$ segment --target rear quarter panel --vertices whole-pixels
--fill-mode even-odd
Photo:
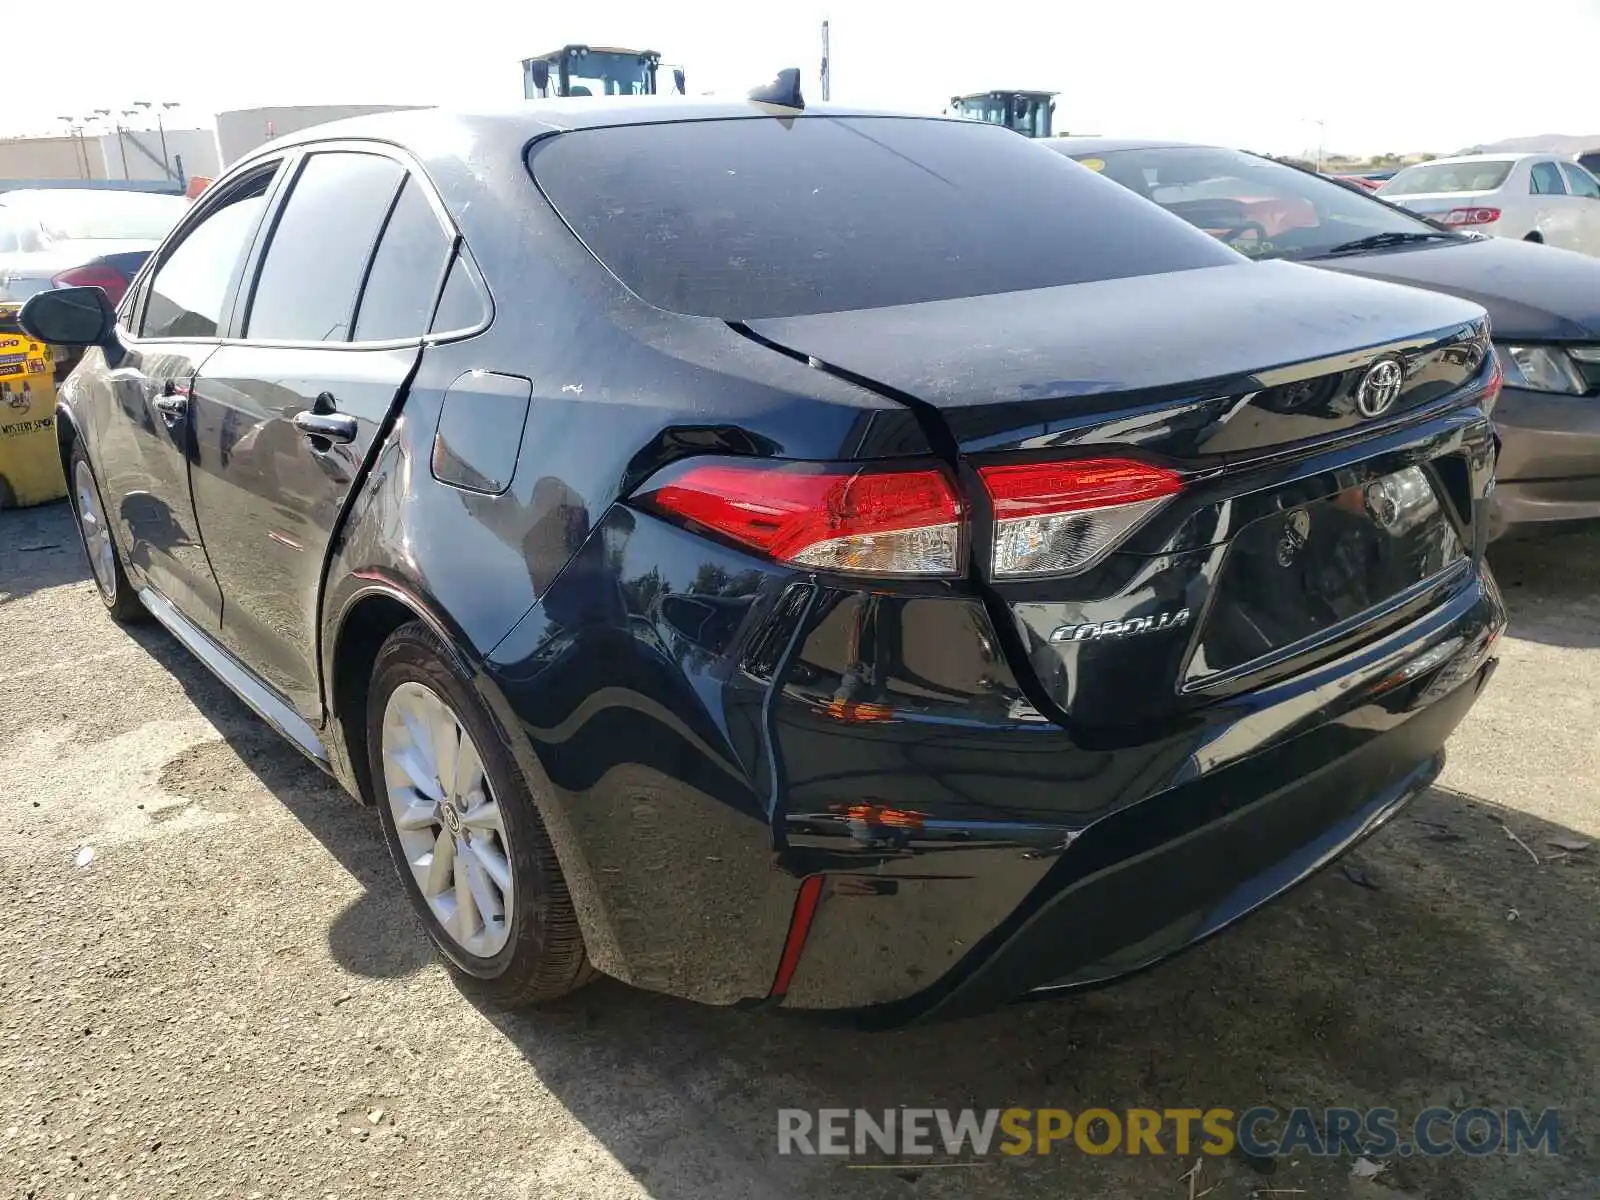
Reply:
[[[517,154],[481,172],[468,168],[478,151],[429,156],[420,151],[488,284],[495,317],[481,334],[427,347],[405,402],[350,513],[330,565],[323,601],[324,690],[332,704],[347,616],[361,597],[380,592],[399,597],[448,639],[498,719],[534,793],[578,906],[591,957],[602,970],[634,983],[724,1003],[766,994],[798,880],[773,866],[761,707],[766,684],[729,673],[723,649],[745,636],[782,572],[616,505],[656,468],[680,456],[713,452],[823,459],[926,455],[928,439],[908,409],[763,348],[717,321],[663,314],[630,297],[575,241],[536,191]],[[445,396],[456,379],[475,369],[525,378],[531,394],[523,427],[494,432],[520,440],[510,484],[496,496],[438,481],[431,460]]]

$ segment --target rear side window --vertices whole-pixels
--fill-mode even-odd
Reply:
[[[223,309],[250,241],[261,218],[272,171],[241,187],[222,207],[212,210],[169,252],[151,277],[141,330],[143,337],[216,337]]]
[[[567,133],[537,143],[530,152],[530,170],[552,204],[601,262],[644,301],[675,312],[741,320],[898,305],[1236,263],[1240,257],[1204,234],[1086,169],[1012,132],[976,122],[894,118],[762,118],[601,128]]]
[[[397,162],[377,155],[343,152],[313,154],[306,160],[275,225],[258,277],[244,333],[247,338],[307,341],[348,341],[358,291],[379,232],[405,172]]]
[[[464,248],[452,264],[430,331],[436,334],[468,331],[476,328],[488,317],[484,286]]]
[[[453,241],[433,211],[421,186],[413,179],[408,179],[386,224],[363,289],[355,325],[355,340],[377,340],[418,337],[427,330]]]
[[[1534,163],[1531,172],[1531,183],[1530,190],[1532,194],[1542,194],[1559,195],[1567,192],[1556,164],[1548,161]]]
[[[1591,198],[1600,198],[1600,185],[1590,173],[1582,167],[1575,164],[1563,164],[1562,169],[1567,179],[1572,194]]]

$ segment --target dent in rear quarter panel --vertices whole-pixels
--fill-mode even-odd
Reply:
[[[719,547],[649,516],[616,507],[540,602],[493,653],[487,668],[528,775],[543,782],[546,817],[579,911],[591,960],[603,971],[630,983],[716,1004],[765,996],[771,986],[799,881],[777,865],[768,809],[773,789],[762,726],[767,683],[743,669],[744,652],[782,596],[791,573]]]
[[[927,455],[928,443],[914,415],[899,405],[761,347],[717,321],[661,314],[628,295],[575,243],[516,164],[523,179],[436,178],[493,296],[494,321],[483,334],[427,348],[404,408],[349,521],[326,591],[324,653],[331,656],[350,599],[382,579],[423,600],[450,634],[509,737],[553,839],[596,966],[629,982],[723,1004],[768,993],[798,881],[774,867],[761,710],[766,685],[734,670],[735,645],[748,632],[744,612],[776,600],[773,570],[615,503],[656,468],[681,456],[718,453],[825,459]],[[429,465],[443,395],[464,373],[477,370],[526,378],[530,392],[514,474],[502,494],[491,495],[438,482]]]

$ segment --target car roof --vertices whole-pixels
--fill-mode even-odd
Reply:
[[[1562,155],[1551,152],[1486,152],[1480,153],[1446,156],[1407,165],[1407,167],[1430,166],[1434,165],[1494,161],[1519,161],[1531,159],[1561,159]]]
[[[517,207],[534,187],[524,159],[532,142],[547,135],[577,130],[741,120],[798,120],[849,117],[908,119],[995,130],[995,136],[1020,137],[1000,127],[957,118],[829,105],[809,105],[803,111],[752,102],[660,97],[582,97],[518,102],[498,109],[472,111],[438,108],[412,109],[356,116],[299,130],[257,147],[230,165],[208,192],[222,188],[292,151],[355,141],[398,147],[422,166],[443,206],[469,244],[476,247],[490,245],[515,223]]]
[[[175,213],[188,208],[189,202],[185,197],[169,193],[138,190],[79,188],[27,188],[0,192],[0,207],[27,221],[39,221],[47,224],[78,214],[97,212],[106,213],[131,210],[154,211],[161,204],[170,205]]]
[[[66,196],[69,204],[81,198],[115,198],[131,196],[142,197],[154,196],[171,200],[182,200],[183,197],[169,193],[117,188],[17,188],[0,192],[0,204],[7,204],[19,201],[30,204],[47,204]]]
[[[546,133],[621,126],[667,124],[730,119],[842,117],[886,117],[946,121],[961,119],[906,112],[810,103],[801,111],[746,100],[736,101],[664,96],[620,96],[616,97],[577,97],[522,101],[502,108],[477,110],[422,108],[367,114],[324,123],[280,137],[251,152],[246,159],[297,145],[340,139],[370,139],[408,146],[415,142],[431,143],[451,133],[464,134],[473,139],[514,137],[524,141]]]

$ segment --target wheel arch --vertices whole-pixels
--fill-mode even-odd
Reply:
[[[513,709],[487,672],[461,649],[470,644],[439,603],[397,577],[364,572],[324,629],[323,674],[328,719],[325,742],[336,777],[365,806],[378,800],[371,775],[366,716],[373,670],[379,650],[395,630],[416,620],[425,623],[454,658],[454,664],[481,699],[526,781],[554,850],[566,884],[576,902],[579,924],[593,961],[616,970],[615,938],[604,903],[598,901],[592,871],[561,807],[536,749],[519,733]]]
[[[375,802],[367,751],[366,711],[373,667],[380,648],[395,630],[414,621],[422,621],[456,657],[456,666],[470,679],[476,674],[461,652],[459,636],[432,602],[398,581],[376,577],[365,580],[343,601],[325,636],[323,671],[329,736],[326,740],[339,781],[364,805]]]
[[[55,411],[55,428],[58,451],[64,475],[68,473],[71,454],[74,446],[82,436],[75,417],[67,404],[58,402]]]

